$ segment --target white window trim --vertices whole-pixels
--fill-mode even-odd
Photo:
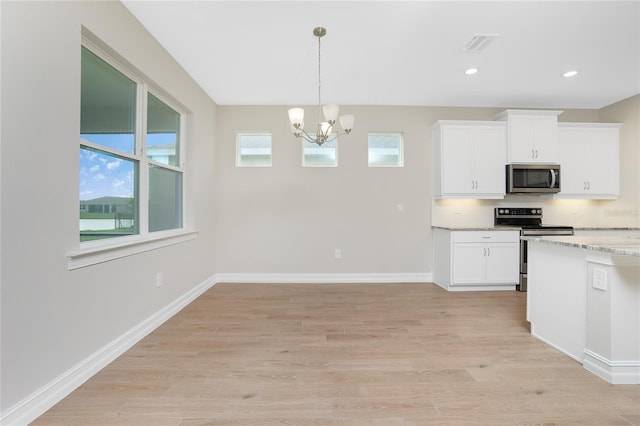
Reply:
[[[199,232],[188,227],[187,197],[186,144],[186,135],[187,109],[141,79],[142,73],[133,71],[124,65],[117,54],[110,54],[109,49],[100,47],[101,42],[92,40],[93,35],[83,32],[81,46],[85,47],[137,84],[137,101],[136,110],[136,145],[133,153],[126,153],[87,141],[79,143],[79,147],[85,146],[116,155],[138,162],[139,171],[138,192],[138,234],[83,242],[78,241],[78,248],[67,253],[68,269],[72,270],[192,240],[198,237]],[[182,173],[182,227],[169,230],[149,232],[148,213],[148,169],[150,164]],[[149,159],[146,154],[147,93],[150,93],[180,114],[179,166],[172,166]]]
[[[273,137],[272,132],[266,131],[249,131],[247,132],[243,131],[236,134],[236,167],[260,168],[261,167],[272,167],[273,159]],[[266,136],[268,135],[271,139],[271,146],[269,154],[269,164],[254,165],[244,164],[241,163],[241,136]]]
[[[401,132],[394,131],[396,132],[369,132],[367,138],[367,160],[368,167],[373,168],[400,168],[404,167],[404,134]],[[373,136],[398,135],[400,136],[400,145],[398,148],[398,163],[393,165],[389,164],[382,164],[378,165],[370,163],[369,158],[370,153],[369,140],[369,136]]]
[[[136,235],[121,237],[116,237],[112,239],[98,240],[96,241],[109,241],[111,244],[92,245],[88,247],[83,247],[77,251],[73,251],[67,254],[68,262],[68,269],[72,270],[98,264],[140,253],[192,240],[198,237],[199,231],[188,231],[180,228],[179,230],[161,231],[153,232],[151,237]],[[90,241],[83,244],[90,245],[94,241]]]

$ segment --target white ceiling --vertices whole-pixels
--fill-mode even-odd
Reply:
[[[317,40],[311,32],[315,26],[324,26],[328,33],[322,40],[322,102],[344,105],[458,106],[560,108],[599,108],[640,93],[640,1],[279,1],[153,1],[123,0],[124,4],[211,97],[219,105],[304,105],[317,103]],[[482,53],[467,53],[462,50],[475,34],[500,34]],[[570,79],[562,77],[563,72],[576,68],[580,74]],[[480,69],[476,75],[466,76],[463,71],[472,66]]]

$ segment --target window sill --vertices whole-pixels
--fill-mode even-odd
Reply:
[[[182,230],[177,232],[165,233],[151,237],[144,237],[136,236],[135,239],[129,240],[123,243],[121,239],[119,244],[102,245],[89,248],[84,248],[74,252],[67,254],[68,262],[68,269],[72,270],[110,261],[116,259],[188,241],[195,239],[198,235],[198,231],[186,231]]]

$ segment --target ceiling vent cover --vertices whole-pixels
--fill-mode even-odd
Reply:
[[[499,34],[474,34],[473,38],[466,44],[463,50],[464,52],[475,53],[479,53],[483,51]]]

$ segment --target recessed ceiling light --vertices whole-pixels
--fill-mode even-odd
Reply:
[[[570,70],[572,71],[568,71],[563,74],[564,75],[562,76],[567,78],[576,76],[578,73],[578,71],[574,70]]]
[[[466,76],[467,75],[472,75],[478,72],[478,69],[476,68],[470,68],[465,71]]]

